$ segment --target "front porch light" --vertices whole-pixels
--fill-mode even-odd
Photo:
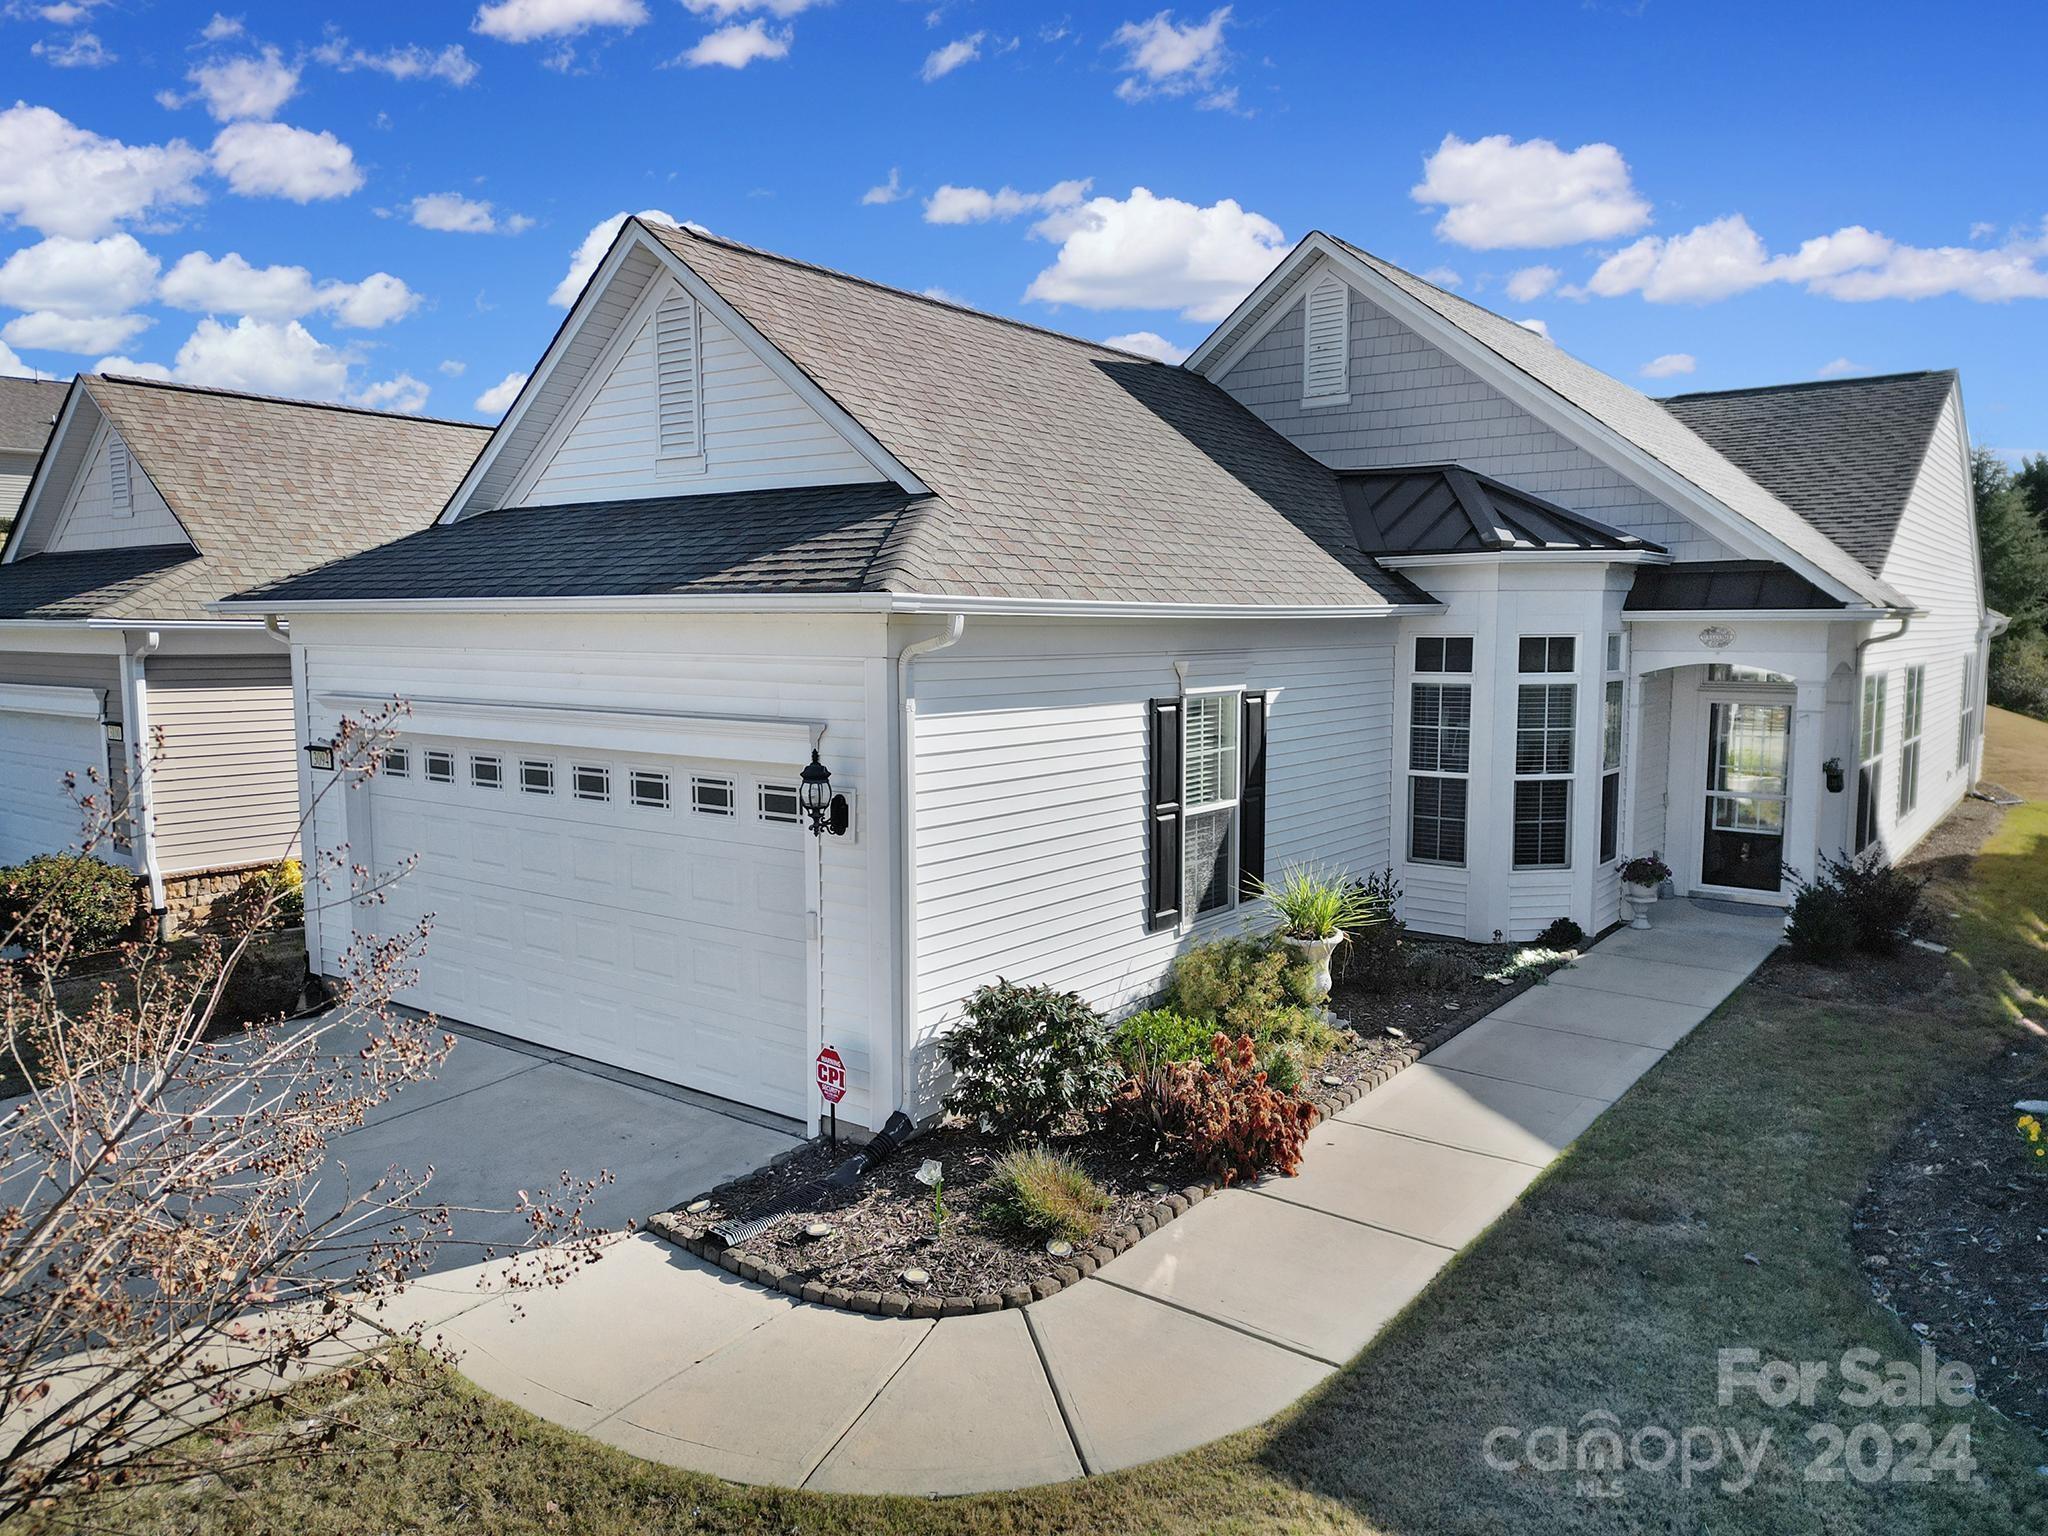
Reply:
[[[819,751],[814,748],[810,763],[803,768],[800,777],[800,806],[814,835],[822,836],[828,831],[835,835],[844,835],[850,822],[849,808],[845,796],[832,793],[830,771],[822,763]]]

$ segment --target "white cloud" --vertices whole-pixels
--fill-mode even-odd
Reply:
[[[757,11],[784,19],[795,16],[818,5],[827,4],[830,0],[682,0],[686,9],[696,15],[708,15],[720,21],[739,15]]]
[[[277,196],[301,203],[346,196],[361,188],[365,179],[349,147],[327,131],[316,132],[270,122],[236,122],[217,135],[211,150],[214,169],[242,196]]]
[[[234,314],[276,324],[318,312],[332,313],[342,325],[363,329],[377,328],[403,317],[418,307],[421,298],[397,277],[379,271],[354,284],[331,279],[317,283],[305,267],[281,265],[257,268],[233,251],[217,260],[204,251],[187,253],[166,273],[160,287],[161,300],[170,307],[212,314]]]
[[[357,391],[351,398],[352,403],[369,408],[411,414],[423,410],[430,392],[430,386],[407,372],[402,372],[393,378],[372,383]]]
[[[200,33],[202,41],[219,42],[243,35],[245,28],[241,17],[231,18],[216,11]]]
[[[550,295],[549,303],[558,307],[570,307],[598,266],[629,215],[623,211],[595,224],[573,254],[567,271]],[[651,222],[672,225],[680,223],[672,215],[657,209],[642,210],[638,216]]]
[[[892,166],[886,182],[869,188],[860,199],[863,205],[886,205],[901,200],[909,194],[900,181],[900,168]]]
[[[1646,378],[1658,379],[1691,374],[1696,370],[1697,361],[1693,355],[1684,353],[1662,354],[1641,366],[1639,373]]]
[[[55,41],[38,41],[31,46],[31,54],[58,68],[103,68],[117,61],[117,56],[105,49],[98,35],[88,31],[78,31],[63,39]]]
[[[139,361],[118,355],[111,355],[102,358],[89,370],[95,373],[133,377],[168,382],[174,381],[175,376],[171,369],[161,364]]]
[[[742,69],[754,61],[780,59],[789,53],[794,31],[786,27],[777,32],[769,31],[764,21],[757,18],[745,23],[731,23],[708,34],[682,55],[682,61],[693,67],[714,66]]]
[[[57,235],[13,252],[0,267],[0,305],[26,310],[48,311],[76,317],[128,310],[146,301],[154,290],[160,262],[131,235],[120,232],[93,242]]]
[[[1526,318],[1516,322],[1520,327],[1554,343],[1554,339],[1548,325],[1544,320],[1537,318]]]
[[[1649,221],[1651,208],[1632,188],[1628,166],[1614,145],[1594,142],[1567,152],[1545,138],[1518,142],[1503,133],[1469,143],[1450,133],[1424,163],[1424,179],[1409,192],[1417,203],[1447,208],[1435,228],[1441,238],[1474,249],[1551,247],[1609,239],[1638,230]]]
[[[969,301],[960,295],[942,286],[930,285],[921,289],[920,293],[927,298],[962,308],[973,308]]]
[[[1177,309],[1185,319],[1212,322],[1222,318],[1290,249],[1280,226],[1226,198],[1204,208],[1136,187],[1125,200],[1101,195],[1073,209],[1054,213],[1035,226],[1034,233],[1061,246],[1056,261],[1033,278],[1025,298],[1091,308]]]
[[[1191,349],[1180,346],[1149,330],[1141,330],[1105,338],[1105,345],[1149,357],[1166,364],[1179,364],[1189,355]]]
[[[1815,378],[1826,379],[1861,374],[1869,371],[1865,365],[1853,361],[1845,356],[1839,356],[1815,370]]]
[[[488,415],[499,416],[507,411],[527,381],[529,375],[524,372],[513,372],[507,374],[501,381],[478,396],[475,402],[475,409]]]
[[[298,321],[270,322],[243,316],[230,327],[211,317],[203,318],[177,353],[172,372],[184,382],[257,392],[329,400],[342,399],[347,387],[351,359],[343,352],[313,337]]]
[[[499,215],[490,201],[471,199],[454,192],[430,194],[414,198],[409,205],[411,222],[418,227],[445,232],[517,234],[532,226],[534,221],[525,215],[515,214]]]
[[[19,103],[0,112],[0,213],[48,234],[87,237],[103,234],[120,223],[203,201],[195,182],[206,165],[203,156],[179,139],[163,145],[129,145],[78,127],[51,109]]]
[[[437,79],[458,87],[469,85],[480,72],[480,66],[460,44],[450,44],[436,51],[416,44],[396,46],[374,53],[352,45],[345,36],[332,36],[312,52],[314,59],[347,74],[363,68],[383,74],[396,80]]]
[[[508,42],[525,42],[546,37],[576,36],[595,27],[635,28],[648,20],[648,12],[643,0],[495,0],[480,6],[471,25],[476,32]]]
[[[1526,303],[1541,297],[1555,288],[1563,275],[1558,268],[1547,265],[1536,265],[1520,269],[1511,274],[1505,285],[1508,296],[1517,302]]]
[[[982,44],[986,37],[986,31],[976,31],[930,52],[925,59],[920,72],[922,80],[929,84],[980,58]]]
[[[467,365],[465,361],[454,359],[444,359],[437,366],[437,370],[445,376],[453,378],[462,376],[466,370]]]
[[[1021,192],[1005,185],[993,193],[980,188],[943,185],[925,202],[924,222],[935,224],[962,224],[1006,220],[1031,212],[1051,212],[1073,208],[1086,196],[1092,184],[1088,178],[1062,181],[1040,192]]]
[[[152,323],[148,317],[135,314],[96,316],[67,315],[48,311],[39,311],[15,317],[0,328],[0,339],[19,347],[85,354],[121,347]]]
[[[1455,270],[1447,266],[1436,266],[1421,274],[1424,281],[1443,289],[1455,289],[1462,285],[1462,275]]]
[[[23,378],[33,378],[39,376],[37,372],[24,362],[4,343],[0,343],[0,377]]]
[[[1211,12],[1204,21],[1175,25],[1171,10],[1163,10],[1143,22],[1124,22],[1109,40],[1126,51],[1120,68],[1126,73],[1117,86],[1117,95],[1126,101],[1138,101],[1154,95],[1177,96],[1208,88],[1227,63],[1228,53],[1222,36],[1233,11],[1228,5]]]
[[[248,119],[270,120],[296,92],[300,77],[299,68],[284,61],[277,48],[266,46],[259,55],[214,60],[187,71],[210,116],[222,123]]]
[[[1585,286],[1585,291],[1605,298],[1638,291],[1648,301],[1662,303],[1707,303],[1777,282],[1803,285],[1808,292],[1854,303],[1890,298],[1911,300],[1953,294],[1985,303],[2024,298],[2048,298],[2048,223],[2037,237],[2016,237],[1997,247],[1912,247],[1859,225],[1803,241],[1796,251],[1775,257],[1741,214],[1726,216],[1674,237],[1644,237],[1603,260]]]

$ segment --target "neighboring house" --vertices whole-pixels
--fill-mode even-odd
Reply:
[[[443,503],[488,436],[476,426],[88,374],[72,383],[0,561],[0,865],[79,843],[82,817],[63,787],[68,772],[86,794],[92,769],[130,811],[127,835],[101,855],[133,864],[158,915],[201,907],[240,871],[291,852],[298,818],[297,730],[289,652],[256,616],[223,616],[208,605],[237,590],[368,548],[416,527]]]
[[[23,498],[36,463],[64,400],[68,385],[61,382],[0,376],[0,541],[4,541]]]
[[[431,529],[239,598],[223,611],[287,617],[312,741],[396,693],[413,708],[402,750],[364,792],[324,800],[314,836],[377,869],[419,860],[386,905],[329,905],[310,920],[316,964],[333,971],[352,939],[436,917],[414,1004],[810,1121],[812,1054],[831,1043],[847,1064],[849,1122],[934,1106],[937,1039],[972,989],[999,976],[1069,986],[1112,1011],[1154,994],[1175,952],[1255,918],[1255,878],[1301,860],[1359,873],[1393,867],[1416,928],[1482,939],[1531,936],[1560,915],[1597,930],[1618,918],[1617,862],[1661,850],[1684,891],[1781,904],[1781,863],[1811,873],[1818,852],[1911,843],[1971,782],[1984,642],[1961,411],[1950,374],[1656,404],[1515,325],[1319,233],[1302,242],[1184,366],[1173,367],[706,237],[629,220],[491,441]],[[811,836],[798,814],[799,773],[815,750],[851,803],[844,835]]]

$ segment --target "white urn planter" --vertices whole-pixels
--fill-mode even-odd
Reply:
[[[1639,930],[1651,928],[1646,909],[1659,899],[1661,883],[1642,885],[1624,881],[1622,885],[1622,894],[1633,904],[1630,928]]]
[[[1345,941],[1346,935],[1340,932],[1325,938],[1306,938],[1288,934],[1282,935],[1286,943],[1305,956],[1314,968],[1313,982],[1319,994],[1326,1000],[1333,986],[1331,961],[1335,951]]]

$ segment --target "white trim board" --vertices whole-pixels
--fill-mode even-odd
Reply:
[[[554,744],[727,761],[778,763],[819,747],[827,727],[820,721],[755,717],[693,715],[634,709],[607,709],[441,698],[410,699],[395,727],[403,734]],[[349,691],[319,694],[320,706],[342,713],[389,708],[391,698]]]

